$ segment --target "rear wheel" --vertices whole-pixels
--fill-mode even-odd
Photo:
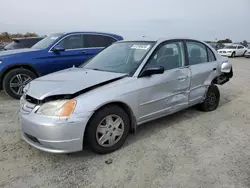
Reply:
[[[110,105],[110,106],[105,107],[98,111],[94,115],[91,119],[88,125],[86,135],[87,141],[93,151],[97,153],[104,154],[112,152],[118,149],[124,144],[129,133],[130,122],[129,117],[123,109],[118,106],[114,105]]]
[[[4,77],[3,82],[3,88],[6,94],[13,98],[18,99],[22,96],[23,92],[23,88],[31,81],[36,78],[36,75],[32,72],[26,69],[22,68],[18,68],[8,72]]]
[[[217,86],[212,84],[212,85],[209,86],[207,91],[205,100],[199,105],[199,109],[203,111],[212,111],[216,110],[219,104],[220,98],[220,94],[219,90]]]

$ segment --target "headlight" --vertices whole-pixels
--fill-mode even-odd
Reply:
[[[0,59],[0,64],[2,64],[2,61]]]
[[[39,114],[47,116],[67,117],[71,115],[73,112],[75,108],[76,104],[76,100],[58,100],[56,101],[48,102],[44,104],[40,107],[36,113]]]

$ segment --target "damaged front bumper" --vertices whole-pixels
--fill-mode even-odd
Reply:
[[[84,133],[89,118],[89,114],[73,114],[67,118],[51,117],[40,115],[35,113],[36,107],[28,113],[25,110],[22,106],[19,116],[19,122],[21,135],[24,140],[29,144],[38,149],[46,152],[55,153],[69,153],[83,150]],[[24,103],[25,107],[30,108],[29,103]]]

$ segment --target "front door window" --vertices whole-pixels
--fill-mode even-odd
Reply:
[[[146,66],[147,67],[161,66],[164,67],[165,70],[168,70],[184,66],[185,64],[184,47],[182,42],[170,42],[172,43],[168,43],[164,44],[158,48],[151,58]]]
[[[64,50],[68,50],[75,49],[84,48],[84,46],[83,35],[79,34],[75,35],[72,35],[68,36],[61,41],[58,45],[59,46],[62,48],[66,49]]]

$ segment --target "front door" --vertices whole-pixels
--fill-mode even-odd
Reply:
[[[82,64],[90,59],[100,52],[102,50],[110,45],[117,40],[108,36],[107,36],[95,34],[90,34],[84,33],[82,34],[76,34],[70,35],[61,40],[56,46],[57,47],[64,49],[64,51],[56,52],[54,52],[50,50],[47,55],[41,61],[41,66],[49,66],[49,68],[45,68],[41,70],[47,70],[48,71],[43,74],[46,74],[75,66],[76,67]]]
[[[205,45],[199,42],[195,41],[187,41],[187,47],[189,62],[191,73],[191,83],[190,87],[189,104],[191,106],[200,102],[204,99],[205,93],[207,89],[207,88],[218,74],[219,65],[218,64],[215,58],[215,56],[211,49],[209,48]]]
[[[77,67],[89,59],[95,54],[98,53],[92,49],[90,50],[85,48],[83,34],[73,34],[75,35],[70,35],[61,40],[55,47],[58,47],[65,50],[63,51],[53,52],[53,50],[50,50],[44,60],[42,60],[44,65],[45,66],[50,67],[45,69],[49,71],[45,73],[47,74],[48,73],[57,71],[75,66]]]
[[[161,44],[152,55],[148,62],[144,68],[144,70],[151,67],[162,66],[165,68],[165,72],[162,74],[158,74],[147,77],[142,77],[138,78],[138,84],[141,89],[139,99],[139,116],[138,123],[142,123],[171,113],[187,107],[188,105],[188,94],[190,83],[190,70],[185,65],[184,45],[182,41],[175,41]]]

